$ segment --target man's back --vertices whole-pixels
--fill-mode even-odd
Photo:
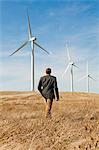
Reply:
[[[46,99],[54,99],[55,97],[55,92],[56,94],[57,100],[59,97],[58,90],[56,77],[49,75],[47,75],[42,77],[41,78],[39,82],[38,89],[41,93]]]
[[[51,111],[53,102],[53,98],[54,100],[56,95],[57,101],[59,100],[59,95],[58,90],[56,77],[52,76],[51,75],[51,68],[47,68],[46,71],[46,75],[40,78],[39,84],[38,85],[38,89],[44,98],[45,98],[46,102],[45,117],[51,117]]]

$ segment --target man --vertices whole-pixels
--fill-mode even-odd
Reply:
[[[59,94],[58,90],[56,77],[52,76],[51,74],[51,70],[52,69],[48,68],[46,70],[46,75],[40,78],[39,84],[38,85],[38,89],[42,96],[45,98],[46,102],[46,109],[45,114],[46,118],[51,117],[51,111],[52,107],[53,99],[55,99],[55,95],[57,99],[56,99],[58,102],[59,98]]]

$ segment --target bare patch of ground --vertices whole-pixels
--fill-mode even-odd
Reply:
[[[0,150],[99,150],[99,94],[76,93],[60,93],[60,101],[58,102],[54,101],[52,112],[52,119],[45,119],[44,115],[45,105],[43,98],[37,93],[29,92],[0,92]]]

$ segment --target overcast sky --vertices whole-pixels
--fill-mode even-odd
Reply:
[[[68,64],[68,60],[66,47],[66,43],[68,43],[69,52],[72,58],[76,63],[80,69],[74,68],[74,91],[86,91],[86,79],[79,81],[80,78],[86,74],[86,62],[89,61],[89,72],[97,81],[90,80],[90,91],[99,93],[99,4],[98,0],[90,0],[92,1],[87,0],[83,1],[84,0],[63,0],[65,1],[57,0],[52,0],[54,1],[48,0],[47,1],[41,0],[15,0],[14,2],[11,0],[0,0],[0,90],[30,90],[30,58],[31,48],[29,45],[24,48],[16,54],[11,57],[8,56],[22,44],[22,43],[28,39],[28,33],[27,8],[28,8],[31,23],[32,33],[37,39],[37,42],[42,46],[49,51],[54,53],[54,55],[48,55],[35,46],[35,89],[37,89],[37,85],[40,77],[44,75],[45,67],[51,67],[53,75],[57,76],[58,83],[60,91],[70,91],[70,70],[68,70],[64,77],[63,74]]]

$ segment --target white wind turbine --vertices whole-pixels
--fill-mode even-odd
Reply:
[[[87,92],[91,91],[90,90],[90,86],[89,81],[91,79],[95,81],[95,79],[89,74],[89,70],[88,61],[86,64],[86,75],[81,78],[80,80],[87,79],[87,83],[86,81],[87,85]]]
[[[71,85],[71,92],[75,91],[74,90],[74,74],[73,69],[74,67],[78,68],[75,63],[71,58],[70,55],[67,44],[66,45],[68,58],[68,65],[64,73],[65,74],[70,67],[70,71]]]
[[[36,42],[37,38],[32,35],[32,33],[30,23],[30,19],[27,11],[28,23],[28,40],[25,42],[16,50],[9,56],[12,56],[13,55],[24,47],[28,44],[30,44],[31,48],[32,48],[31,55],[31,91],[34,91],[34,46],[36,45],[37,46],[44,51],[49,54],[51,54],[49,52],[42,47],[37,43]]]

